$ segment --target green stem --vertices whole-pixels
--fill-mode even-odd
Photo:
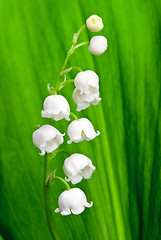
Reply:
[[[70,190],[71,189],[68,183],[63,179],[60,177],[56,176],[52,179],[56,180],[60,180],[65,186],[67,190]]]
[[[61,72],[59,76],[62,77],[68,73],[72,70],[77,70],[79,72],[83,71],[80,67],[74,66],[72,67],[71,67],[67,69],[62,72]]]
[[[71,116],[76,120],[78,120],[78,118],[74,113],[70,112],[70,116]]]
[[[59,86],[59,92],[66,84],[70,83],[74,83],[74,79],[69,79],[69,80],[62,82]]]
[[[84,29],[86,29],[87,25],[86,27],[86,24],[84,25],[79,29],[77,33],[74,34],[73,38],[73,42],[71,47],[68,52],[64,63],[61,69],[60,73],[62,73],[64,70],[68,62],[70,57],[73,53],[75,49],[74,49],[77,42],[79,36]],[[58,90],[61,78],[59,73],[59,76],[56,83],[55,89]]]
[[[55,150],[52,154],[51,152],[51,158],[55,157],[58,153],[66,153],[67,155],[71,155],[71,154],[68,150],[64,149],[59,149]]]
[[[45,214],[48,226],[53,239],[55,239],[54,235],[55,235],[54,231],[54,227],[52,219],[52,211],[50,205],[51,207],[50,202],[50,185],[46,185],[45,182],[47,177],[48,167],[48,155],[46,152],[45,159],[44,173],[43,190],[43,196],[44,206]]]
[[[65,153],[69,155],[71,155],[71,153],[64,149],[57,149],[51,154],[47,154],[46,152],[45,157],[44,171],[43,188],[43,198],[45,214],[48,226],[53,239],[55,239],[55,237],[53,237],[57,234],[54,231],[54,226],[52,218],[52,211],[50,201],[50,184],[46,184],[46,180],[48,177],[49,167],[49,163],[51,159],[59,153]],[[68,184],[66,182],[64,183],[65,180],[64,180],[59,179],[60,178],[56,176],[55,178],[60,180],[62,181],[63,180],[63,183],[66,185],[67,190],[71,189],[70,188]]]
[[[74,34],[73,41],[74,44],[75,42],[75,45],[77,41],[79,36],[83,30],[85,30],[87,28],[86,24],[84,25],[80,28],[76,34]]]
[[[89,43],[89,41],[85,42],[83,42],[79,44],[78,44],[74,47],[74,51],[75,50],[80,47],[86,45],[90,44]]]

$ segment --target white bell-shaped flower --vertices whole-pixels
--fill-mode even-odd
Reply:
[[[82,93],[87,92],[85,93],[92,92],[97,92],[99,89],[99,79],[98,75],[94,72],[90,70],[86,70],[86,71],[79,72],[76,76],[74,80],[75,87]]]
[[[64,193],[63,191],[59,197],[58,202],[59,208],[55,209],[55,212],[58,213],[60,212],[62,216],[63,215],[69,215],[72,213],[76,215],[81,214],[85,209],[85,207],[91,207],[93,204],[93,202],[89,203],[88,204],[86,196],[85,194],[81,189],[77,188],[73,188],[69,190],[65,190]]]
[[[89,141],[93,139],[101,133],[99,131],[95,132],[94,128],[91,122],[86,118],[80,118],[82,119],[75,120],[73,121],[69,124],[67,132],[70,139],[67,143],[70,144],[73,142],[77,143],[82,141],[85,140]]]
[[[97,105],[100,100],[101,102],[101,98],[99,98],[99,91],[95,92],[95,91],[93,92],[81,93],[81,91],[76,88],[75,89],[73,92],[73,99],[74,101],[77,105],[77,111],[80,111],[85,109],[89,107],[91,105],[89,104],[96,105]]]
[[[96,15],[91,15],[86,21],[87,28],[92,32],[97,32],[103,29],[104,26],[103,25],[102,18]]]
[[[98,56],[105,52],[108,46],[107,43],[107,39],[103,36],[95,36],[90,40],[89,49],[89,50],[93,55]]]
[[[70,120],[69,115],[70,117],[70,107],[65,97],[61,95],[49,95],[45,100],[43,106],[44,104],[44,110],[41,111],[42,115],[42,117],[47,118],[52,118],[56,121],[58,121],[64,118],[69,121]]]
[[[57,129],[52,126],[48,125],[43,125],[33,133],[33,141],[34,145],[38,147],[41,151],[40,155],[44,155],[46,151],[48,153],[52,152],[59,147],[59,145],[63,143],[64,140],[63,137],[66,134],[61,134]]]
[[[82,154],[74,153],[76,154],[73,154],[69,157],[65,159],[63,167],[64,173],[69,177],[64,179],[67,181],[71,181],[73,183],[71,184],[76,184],[80,182],[84,176],[85,179],[89,179],[90,178],[92,174],[95,169],[95,166],[92,165],[92,161],[89,158]]]

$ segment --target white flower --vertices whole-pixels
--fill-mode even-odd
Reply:
[[[52,126],[48,125],[43,125],[33,133],[33,141],[34,145],[38,147],[41,151],[40,155],[44,155],[46,151],[48,153],[52,152],[59,147],[59,145],[63,143],[64,140],[63,137],[66,134],[61,134],[57,129]]]
[[[100,100],[101,102],[101,98],[99,98],[99,91],[95,92],[81,93],[81,91],[76,88],[75,89],[73,92],[73,99],[74,101],[77,105],[77,111],[80,111],[85,109],[89,107],[91,103],[93,105],[97,105]]]
[[[69,124],[67,132],[70,139],[67,143],[70,144],[73,142],[77,143],[82,141],[85,140],[89,141],[93,139],[101,133],[98,130],[97,133],[94,131],[94,128],[91,122],[86,118],[80,118],[82,119],[75,120],[73,121]]]
[[[65,159],[64,165],[63,167],[64,173],[70,178],[65,178],[66,181],[71,181],[73,185],[74,184],[78,183],[82,180],[83,176],[85,179],[89,179],[90,178],[92,174],[95,169],[95,166],[92,165],[92,161],[89,158],[82,154],[74,153],[76,154],[73,154],[69,157]]]
[[[103,25],[102,18],[96,15],[91,15],[86,21],[87,28],[92,32],[97,32],[103,29],[104,26]]]
[[[94,55],[98,56],[105,52],[108,46],[107,43],[107,39],[103,36],[94,36],[90,41],[89,47],[89,51]]]
[[[89,203],[88,204],[86,196],[85,194],[81,189],[77,188],[73,188],[69,190],[65,190],[65,191],[61,193],[58,200],[59,208],[55,209],[55,212],[58,213],[60,212],[62,216],[63,215],[67,215],[71,214],[71,212],[76,215],[81,214],[85,209],[85,207],[91,207],[93,204],[93,202]]]
[[[70,107],[65,97],[61,95],[51,95],[47,97],[44,102],[44,112],[43,110],[41,111],[42,115],[42,117],[48,118],[52,118],[56,121],[58,121],[64,118],[69,121],[71,119],[69,118],[70,112]]]
[[[76,76],[74,80],[75,87],[79,90],[82,92],[80,93],[89,92],[97,92],[99,88],[99,79],[98,75],[94,72],[90,70],[86,70],[86,71],[79,72]]]

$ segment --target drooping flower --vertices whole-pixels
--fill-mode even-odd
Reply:
[[[90,70],[86,70],[86,71],[79,72],[76,76],[74,80],[75,87],[79,90],[80,90],[81,93],[96,92],[99,90],[99,79],[98,75],[94,72]]]
[[[61,193],[58,200],[59,208],[55,209],[55,212],[58,213],[60,212],[62,216],[63,215],[69,215],[72,213],[76,215],[81,214],[85,209],[85,207],[91,207],[93,204],[92,200],[90,204],[89,202],[88,204],[87,199],[85,194],[81,189],[77,188],[73,188],[69,190],[65,190],[65,191]]]
[[[96,15],[91,15],[86,21],[87,28],[92,32],[97,32],[103,29],[104,26],[103,25],[102,18]]]
[[[67,143],[70,144],[73,142],[77,143],[82,141],[85,140],[89,141],[93,139],[101,133],[98,130],[97,133],[96,133],[92,124],[87,118],[80,118],[82,119],[75,120],[73,121],[69,124],[67,132],[70,139]]]
[[[73,92],[73,99],[76,104],[77,104],[77,109],[75,110],[79,111],[83,110],[89,107],[91,105],[89,104],[96,105],[97,105],[100,100],[101,102],[101,98],[99,98],[99,91],[95,92],[80,93],[82,92],[76,88],[75,89]]]
[[[40,155],[44,155],[46,151],[48,153],[52,152],[58,148],[60,144],[62,144],[64,140],[63,137],[66,134],[61,134],[57,129],[52,126],[48,125],[43,125],[33,133],[33,141],[34,145],[38,147],[41,151]]]
[[[103,36],[95,36],[90,40],[89,49],[89,50],[93,55],[98,56],[105,52],[108,46],[107,43],[107,39]]]
[[[76,154],[73,154],[69,157],[65,159],[63,167],[64,173],[69,177],[64,179],[67,181],[71,181],[73,183],[71,184],[76,184],[80,182],[82,179],[83,178],[88,179],[90,178],[92,174],[95,169],[95,166],[92,165],[92,161],[89,158],[82,154],[74,153]]]
[[[44,110],[41,111],[42,115],[42,117],[47,118],[52,118],[56,121],[58,121],[64,118],[69,121],[71,119],[69,118],[70,112],[70,107],[65,97],[61,95],[49,95],[45,100],[43,106],[44,104]]]

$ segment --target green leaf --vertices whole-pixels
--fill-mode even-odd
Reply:
[[[108,40],[109,49],[99,57],[91,56],[86,45],[77,51],[71,57],[68,67],[78,66],[84,70],[90,69],[96,72],[100,78],[100,91],[102,100],[97,106],[93,106],[77,114],[79,118],[86,117],[92,122],[96,130],[101,132],[100,136],[92,141],[69,145],[65,142],[69,139],[66,134],[62,147],[74,153],[78,152],[86,155],[91,158],[96,168],[91,179],[82,181],[77,186],[83,190],[87,196],[88,201],[94,201],[93,207],[84,211],[81,215],[64,217],[54,212],[58,205],[58,197],[64,189],[60,182],[52,183],[51,199],[52,203],[55,239],[78,240],[94,239],[127,240],[161,240],[161,97],[160,64],[160,15],[160,1],[132,1],[100,0],[99,2],[91,0],[68,1],[47,1],[43,0],[33,1],[9,1],[0,1],[0,27],[1,31],[0,42],[0,105],[1,109],[0,144],[0,232],[4,239],[28,240],[47,239],[52,239],[45,218],[43,206],[43,181],[44,157],[38,155],[39,151],[32,143],[33,126],[46,124],[46,120],[41,118],[41,113],[43,101],[48,94],[46,87],[48,83],[54,86],[67,52],[71,45],[73,35],[84,23],[91,14],[97,14],[103,18],[105,28],[100,32],[95,34],[86,30],[79,39],[86,42],[95,35],[104,35]],[[62,154],[51,161],[51,171],[57,168],[57,174],[64,178],[62,167],[66,156]],[[72,99],[73,84],[69,84],[61,91],[70,104],[72,112],[76,113],[76,106]],[[62,133],[66,131],[68,123],[63,120],[54,124]],[[68,78],[73,79],[75,74],[70,73]]]

